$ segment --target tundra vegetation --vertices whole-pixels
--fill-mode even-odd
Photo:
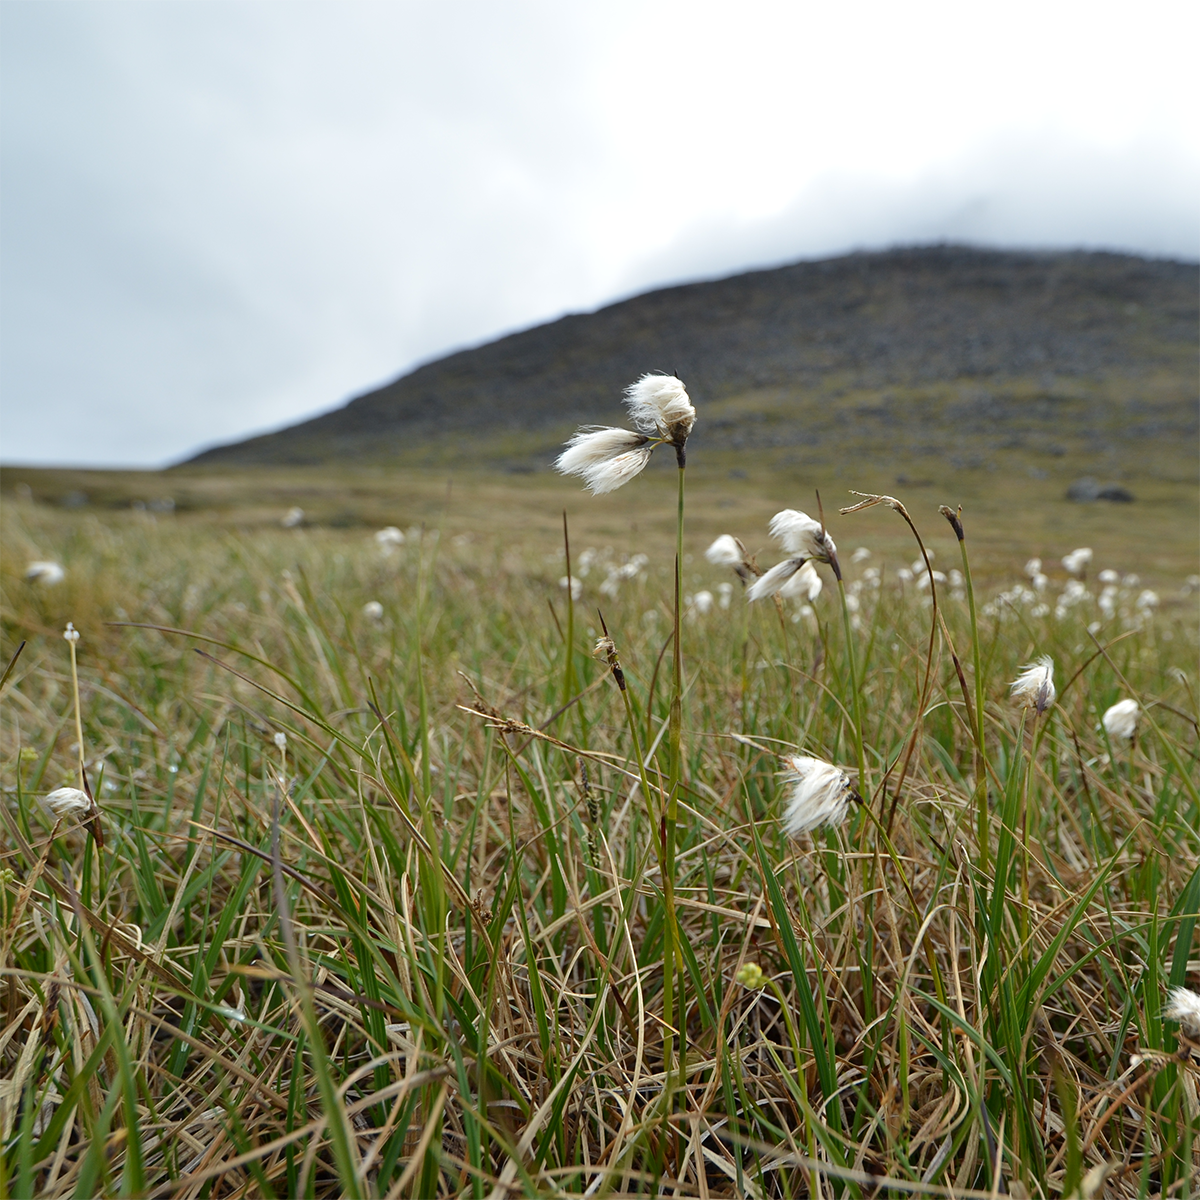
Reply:
[[[674,482],[654,470],[612,497],[584,498],[569,481],[413,478],[404,495],[283,476],[271,495],[218,474],[153,481],[211,502],[97,508],[95,496],[136,486],[134,477],[91,478],[92,504],[64,509],[31,499],[58,485],[49,475],[8,473],[3,511],[3,665],[25,643],[2,686],[2,1194],[17,1196],[558,1196],[1191,1195],[1196,1187],[1199,1030],[1170,993],[1199,987],[1200,831],[1194,518],[1143,502],[1101,510],[1038,502],[1035,482],[986,479],[961,514],[966,551],[937,505],[965,498],[894,487],[934,558],[926,560],[901,514],[884,503],[843,515],[871,479],[822,480],[825,526],[837,543],[844,590],[825,564],[800,592],[746,603],[743,577],[703,558],[718,533],[739,537],[759,570],[783,558],[766,533],[773,511],[817,506],[794,478],[735,486],[694,466],[683,547],[680,762],[669,763],[675,575]],[[828,805],[841,822],[784,832],[800,758],[833,764],[861,799]],[[1011,688],[1048,658],[1053,690]],[[678,778],[670,854],[664,853],[667,780]],[[60,564],[62,578],[24,577],[33,562]]]

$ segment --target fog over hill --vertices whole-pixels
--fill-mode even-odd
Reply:
[[[446,356],[323,415],[277,432],[206,450],[191,463],[304,464],[359,458],[376,463],[448,434],[510,431],[555,434],[575,423],[619,421],[621,389],[647,369],[679,373],[697,405],[736,402],[740,413],[753,413],[758,399],[773,413],[772,445],[788,444],[817,415],[824,396],[879,391],[880,401],[862,413],[885,433],[901,410],[1003,436],[1063,422],[1125,429],[1132,438],[1195,437],[1195,382],[1200,269],[1197,264],[1097,252],[1023,252],[935,246],[856,254],[657,290],[588,313],[574,315]],[[1064,389],[1071,399],[1093,391],[1109,408],[1053,402]],[[1004,393],[1004,385],[1033,380],[1046,394]],[[933,402],[956,380],[964,384],[953,403]],[[1157,380],[1153,394],[1139,394],[1139,381]],[[1126,389],[1114,402],[1113,380]]]

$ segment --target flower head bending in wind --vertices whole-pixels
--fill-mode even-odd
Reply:
[[[747,598],[751,601],[778,594],[783,587],[809,561],[823,562],[831,566],[837,579],[842,578],[835,544],[822,523],[799,511],[787,509],[778,513],[772,518],[769,528],[771,533],[791,555],[761,576],[747,591]]]
[[[1026,707],[1034,707],[1038,715],[1042,714],[1054,703],[1057,694],[1053,681],[1053,660],[1049,655],[1040,657],[1035,663],[1026,666],[1018,677],[1010,686],[1011,697],[1013,701]]]
[[[786,832],[792,836],[826,825],[840,824],[846,817],[850,802],[858,798],[848,774],[839,767],[820,759],[803,755],[785,758],[784,782],[790,789],[783,821]]]
[[[686,442],[695,422],[696,414],[683,383],[673,375],[646,373],[626,390],[626,403],[632,420],[639,430],[681,448]]]
[[[664,444],[674,445],[680,467],[684,466],[686,441],[694,425],[696,414],[682,382],[676,376],[648,373],[626,389],[625,402],[636,430],[613,427],[582,427],[571,439],[554,465],[561,474],[579,476],[594,495],[606,494],[620,487],[644,470],[656,446]]]
[[[823,582],[811,561],[807,561],[794,575],[783,584],[779,590],[779,595],[784,598],[805,598],[810,604],[818,598],[823,589]],[[858,602],[856,597],[850,596],[856,607]]]

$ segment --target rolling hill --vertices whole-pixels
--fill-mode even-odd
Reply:
[[[959,466],[982,460],[991,447],[1027,446],[1088,461],[1190,443],[1193,460],[1197,433],[1196,362],[1200,272],[1196,264],[1096,252],[1019,252],[932,245],[856,254],[651,291],[587,314],[576,314],[441,358],[314,419],[265,435],[203,451],[187,465],[381,463],[452,452],[456,443],[488,444],[497,463],[543,464],[559,439],[577,423],[619,421],[621,389],[645,370],[670,370],[683,378],[706,420],[697,425],[697,446],[805,455],[905,449],[909,454],[947,456]]]

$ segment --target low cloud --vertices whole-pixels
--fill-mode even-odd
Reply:
[[[814,182],[797,200],[775,216],[754,221],[712,219],[683,231],[676,240],[636,264],[618,285],[624,295],[672,282],[717,277],[752,268],[908,243],[961,242],[995,247],[1103,249],[1191,260],[1200,258],[1200,229],[1195,206],[1200,190],[1200,166],[1168,146],[1144,142],[1117,150],[1091,149],[1058,138],[1000,139],[903,183],[862,175],[828,175]]]

